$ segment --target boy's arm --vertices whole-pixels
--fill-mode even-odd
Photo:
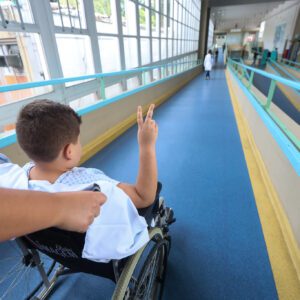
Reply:
[[[142,208],[150,206],[154,202],[156,193],[157,183],[157,167],[155,146],[158,133],[158,126],[152,118],[153,114],[154,106],[152,103],[149,108],[145,121],[143,122],[142,109],[139,105],[137,112],[138,133],[139,155],[139,167],[137,179],[135,185],[130,185],[125,183],[121,183],[117,186],[120,188],[129,196],[137,208]]]

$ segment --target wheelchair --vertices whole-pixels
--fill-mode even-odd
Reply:
[[[82,258],[81,255],[84,244],[85,234],[67,231],[56,228],[51,228],[33,233],[19,238],[15,241],[20,252],[21,261],[17,262],[18,266],[8,270],[3,278],[0,276],[0,299],[20,299],[10,295],[11,291],[18,286],[18,281],[23,281],[23,275],[34,270],[34,280],[27,286],[28,294],[22,294],[23,299],[30,300],[30,299],[39,300],[45,299],[54,291],[55,285],[59,277],[70,274],[82,272],[110,279],[116,284],[112,300],[137,300],[141,299],[150,300],[161,299],[162,296],[167,265],[167,261],[171,246],[171,237],[169,233],[169,227],[175,220],[173,210],[165,205],[164,199],[160,195],[162,185],[158,183],[156,198],[152,206],[138,210],[140,215],[144,216],[148,224],[149,235],[150,241],[131,256],[120,260],[112,260],[108,263],[98,263]],[[7,280],[4,290],[1,286]]]

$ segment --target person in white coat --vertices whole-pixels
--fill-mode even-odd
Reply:
[[[213,51],[209,50],[205,57],[204,62],[204,66],[206,74],[206,79],[210,79],[210,72],[212,68],[213,63],[212,58],[212,52]]]

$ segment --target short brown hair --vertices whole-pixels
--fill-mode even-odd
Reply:
[[[80,129],[81,119],[71,107],[55,102],[48,100],[38,100],[26,105],[19,114],[16,126],[17,139],[21,147],[32,160],[42,162],[51,162],[56,158],[65,145],[76,142],[80,133]]]

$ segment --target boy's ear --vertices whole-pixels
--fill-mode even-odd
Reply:
[[[63,157],[64,159],[69,160],[72,158],[72,149],[71,144],[67,144],[63,149],[63,153],[62,151]]]

